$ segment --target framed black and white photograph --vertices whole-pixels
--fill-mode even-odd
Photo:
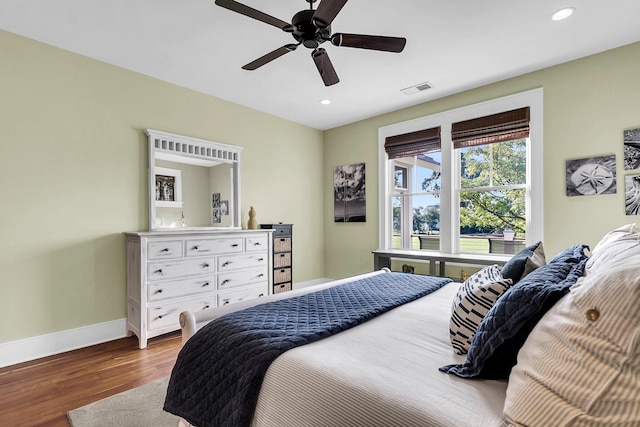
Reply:
[[[366,222],[366,209],[365,164],[363,163],[334,167],[334,222]]]
[[[624,170],[631,170],[640,168],[640,127],[635,129],[626,130],[623,132],[624,152]]]
[[[571,160],[567,160],[566,165],[566,196],[584,196],[589,195],[612,194],[616,194],[616,162],[615,155],[608,155],[606,156],[593,157]]]
[[[213,209],[212,210],[212,223],[215,224],[221,223],[221,213],[219,208],[215,208]]]
[[[629,175],[625,177],[625,207],[626,215],[640,215],[640,175]]]
[[[182,195],[181,172],[180,170],[160,167],[155,167],[155,202],[157,207],[182,207]]]
[[[220,193],[213,193],[212,196],[212,208],[220,208]]]
[[[220,211],[221,215],[226,216],[224,215],[229,215],[228,204],[229,203],[228,200],[221,200],[220,203]]]

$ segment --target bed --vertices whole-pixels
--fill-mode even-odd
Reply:
[[[572,246],[549,260],[536,258],[542,251],[542,244],[516,256],[518,284],[510,283],[489,307],[478,327],[467,354],[457,354],[453,347],[452,313],[467,284],[448,282],[427,294],[388,310],[346,330],[285,351],[273,360],[259,379],[259,392],[251,406],[250,421],[245,423],[213,421],[192,416],[171,403],[171,394],[193,399],[194,389],[179,385],[182,373],[174,371],[167,400],[165,409],[198,426],[249,425],[256,427],[383,426],[640,426],[640,360],[640,318],[632,303],[637,303],[640,286],[640,230],[631,224],[621,232],[614,251],[608,251],[609,244],[596,246],[590,260],[584,253],[586,245]],[[576,309],[584,319],[584,308],[572,300],[574,293],[589,292],[612,275],[627,279],[610,281],[608,287],[623,286],[624,292],[609,292],[609,298],[624,298],[629,304],[622,316],[629,333],[615,349],[602,349],[602,342],[611,343],[611,337],[602,334],[602,315],[597,329],[589,318],[580,325],[567,312]],[[273,301],[292,298],[377,278],[401,275],[384,270],[199,313],[182,313],[183,341],[188,342],[217,319]],[[568,317],[572,340],[587,340],[594,345],[579,346],[557,335]],[[599,378],[608,386],[598,391],[589,380],[590,371],[606,372],[610,380]],[[576,380],[565,372],[572,363],[581,367],[581,378]],[[575,358],[596,353],[607,354],[595,358],[585,371],[584,360]],[[212,392],[207,384],[196,387],[206,395]],[[599,300],[599,313],[607,309],[607,301]],[[626,241],[631,249],[620,252],[620,245]],[[548,347],[554,336],[560,349]],[[178,361],[191,355],[183,348]],[[581,384],[583,393],[576,393],[575,380]],[[519,267],[532,269],[523,277]],[[485,359],[479,368],[473,357]],[[593,401],[610,402],[598,408]],[[564,378],[559,386],[552,382],[559,377]],[[591,384],[593,390],[585,392],[584,384]],[[623,263],[612,252],[622,253]],[[620,311],[620,303],[615,301],[615,311]],[[535,405],[531,403],[530,395],[536,395]],[[511,311],[515,300],[518,305],[517,311]]]

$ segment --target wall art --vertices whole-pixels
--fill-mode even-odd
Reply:
[[[212,210],[212,223],[215,224],[221,223],[221,212],[219,208],[215,208],[213,209]]]
[[[157,167],[155,169],[155,203],[157,207],[182,207],[182,195],[181,170]]]
[[[366,206],[365,163],[359,163],[350,165],[338,166],[334,168],[334,222],[366,222]]]
[[[624,154],[624,170],[640,169],[640,127],[635,129],[626,130],[623,132]]]
[[[616,194],[616,162],[615,155],[602,156],[578,159],[566,161],[566,196],[579,196],[603,194]]]
[[[625,177],[625,207],[626,215],[640,215],[640,175],[629,175]]]

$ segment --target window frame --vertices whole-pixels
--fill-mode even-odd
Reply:
[[[392,224],[391,197],[394,187],[394,182],[391,178],[390,163],[384,148],[386,138],[420,130],[441,126],[442,181],[440,211],[440,243],[441,253],[459,254],[459,240],[460,166],[455,157],[456,153],[451,138],[451,127],[452,123],[498,113],[524,107],[530,107],[530,132],[527,147],[527,197],[525,201],[527,237],[527,245],[541,241],[543,237],[543,95],[543,88],[528,91],[446,111],[378,128],[379,194],[379,218],[378,247],[382,250],[392,249]]]

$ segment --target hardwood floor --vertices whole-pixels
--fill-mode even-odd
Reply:
[[[73,409],[169,375],[174,364],[181,345],[180,333],[176,332],[152,339],[146,349],[138,350],[138,340],[134,336],[0,369],[0,426],[42,426],[69,427],[66,413]]]

